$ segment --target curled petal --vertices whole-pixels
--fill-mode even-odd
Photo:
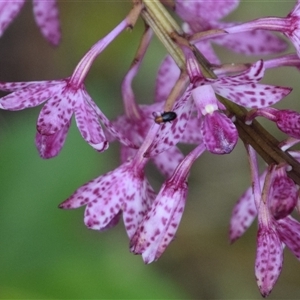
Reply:
[[[83,138],[95,149],[100,152],[105,151],[108,147],[108,143],[105,136],[101,126],[98,120],[98,117],[95,112],[86,101],[81,101],[76,106],[74,110],[77,126]],[[84,90],[83,92],[84,94],[88,95]]]
[[[263,297],[268,296],[272,290],[281,272],[283,260],[283,247],[278,235],[275,231],[271,228],[260,227],[258,232],[257,241],[257,250],[255,264],[255,274],[257,283],[261,293]]]
[[[49,42],[55,46],[59,44],[61,36],[60,30],[59,17],[59,13],[57,5],[56,0],[46,0],[48,1],[33,0],[33,8],[35,20],[40,30],[43,35]]]
[[[138,145],[133,141],[129,140],[126,135],[127,134],[123,134],[123,130],[120,130],[114,126],[114,123],[109,120],[103,113],[95,103],[96,102],[92,101],[90,97],[87,97],[86,100],[95,112],[108,131],[109,131],[111,135],[118,139],[123,145],[136,149],[138,149],[140,145]],[[126,121],[126,120],[127,119],[123,120]]]
[[[212,153],[219,154],[227,154],[231,152],[234,148],[236,144],[238,139],[238,135],[236,127],[230,119],[222,113],[218,112],[219,111],[214,111],[213,113],[205,115],[201,127],[201,132],[203,137],[203,141],[207,150]]]
[[[36,134],[35,142],[39,153],[42,158],[47,159],[52,158],[58,155],[62,148],[66,139],[67,134],[71,123],[71,119],[69,122],[58,131],[52,135],[43,135],[38,132]]]
[[[162,187],[153,204],[143,220],[141,224],[131,240],[130,245],[131,251],[136,254],[142,254],[143,259],[146,264],[150,263],[158,259],[165,250],[174,237],[180,222],[184,209],[187,192],[187,184],[183,182],[182,186],[170,187],[170,182],[166,182]]]

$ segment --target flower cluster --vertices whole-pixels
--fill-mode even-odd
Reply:
[[[243,23],[227,23],[219,21],[239,5],[239,0],[183,1],[141,1],[133,1],[133,9],[112,31],[95,43],[79,62],[69,77],[55,80],[24,82],[0,82],[0,89],[9,93],[0,99],[0,109],[13,111],[34,107],[45,102],[38,117],[36,131],[36,146],[41,157],[47,160],[59,154],[64,144],[74,114],[77,126],[84,140],[98,152],[106,151],[110,142],[117,140],[121,147],[121,166],[88,182],[79,188],[66,200],[58,206],[63,209],[72,209],[85,206],[84,223],[88,228],[101,231],[115,226],[122,216],[132,253],[141,255],[146,264],[156,261],[164,252],[174,237],[182,217],[187,199],[189,173],[193,164],[205,151],[219,155],[230,154],[235,147],[239,138],[244,142],[248,156],[252,178],[251,187],[241,197],[233,209],[230,224],[230,239],[232,243],[240,238],[257,216],[258,225],[255,273],[260,292],[265,298],[271,291],[282,270],[284,244],[300,259],[300,224],[290,213],[299,208],[300,152],[290,149],[300,141],[300,113],[287,109],[279,109],[272,107],[291,93],[292,88],[260,83],[266,71],[283,66],[300,67],[300,0],[286,17],[267,17]],[[110,121],[90,96],[84,86],[85,79],[94,61],[109,44],[127,28],[133,28],[138,17],[144,18],[146,28],[133,61],[121,85],[124,108],[124,114]],[[154,102],[149,105],[140,105],[136,100],[131,82],[138,73],[140,65],[152,39],[153,33],[157,35],[169,53],[160,65],[157,75]],[[51,44],[58,45],[60,37],[58,13],[55,1],[43,1],[33,0],[34,13],[39,29]],[[252,55],[279,54],[287,48],[287,41],[273,34],[272,30],[282,33],[295,45],[296,53],[245,63],[222,64],[212,47],[211,42],[216,43],[233,51],[248,56]],[[0,35],[20,11],[24,1],[4,1],[0,6]],[[143,170],[150,160],[166,178],[159,191],[153,190]],[[278,129],[287,135],[287,139],[279,142],[257,123],[256,117],[263,117],[276,123]],[[263,173],[259,176],[256,155],[261,155],[268,165]],[[194,149],[186,156],[176,146],[180,143],[194,145]],[[182,22],[179,27],[171,15],[175,13]]]

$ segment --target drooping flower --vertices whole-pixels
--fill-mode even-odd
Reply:
[[[141,254],[145,263],[151,263],[159,258],[173,239],[177,230],[184,210],[187,194],[187,178],[191,167],[193,163],[205,150],[205,146],[202,143],[185,157],[183,161],[179,164],[174,173],[162,186],[150,209],[145,216],[139,226],[136,232],[132,238],[130,244],[131,251],[136,254]]]
[[[45,1],[37,0],[33,0],[33,10],[34,16],[36,23],[40,30],[43,36],[53,45],[58,45],[60,41],[61,36],[59,20],[59,13],[57,5],[56,0],[49,0]],[[6,29],[16,17],[19,13],[26,1],[24,0],[16,0],[12,1],[1,1],[0,6],[0,35],[1,37]]]
[[[248,146],[249,159],[252,177],[252,194],[247,191],[243,196],[243,201],[240,200],[234,210],[231,222],[231,230],[230,235],[231,239],[237,239],[251,223],[257,213],[258,217],[257,249],[255,263],[255,273],[258,286],[263,297],[268,296],[272,290],[281,272],[283,260],[283,252],[284,244],[300,259],[300,223],[288,215],[291,211],[291,207],[290,202],[295,208],[295,203],[294,198],[297,198],[297,188],[290,185],[290,180],[285,174],[286,166],[282,166],[270,165],[265,173],[259,178],[255,151],[252,147]],[[250,212],[250,218],[245,218]],[[238,230],[232,226],[238,227]]]
[[[0,90],[12,92],[12,93],[0,99],[0,108],[7,110],[20,110],[36,106],[47,101],[40,113],[37,123],[37,130],[36,143],[40,155],[44,158],[50,158],[59,153],[65,141],[70,124],[72,115],[74,113],[77,125],[83,138],[95,149],[100,152],[107,149],[108,144],[102,128],[99,122],[99,118],[105,126],[123,142],[134,147],[128,140],[117,133],[111,124],[94,102],[85,89],[83,82],[93,62],[109,43],[128,26],[128,22],[126,18],[113,30],[105,37],[97,42],[87,53],[78,64],[71,77],[59,80],[54,80],[34,82],[26,82],[10,83],[0,82]]]
[[[58,207],[65,209],[73,209],[86,205],[84,220],[85,225],[90,229],[103,230],[110,228],[116,224],[121,213],[123,214],[123,220],[129,239],[133,236],[136,231],[138,226],[155,198],[155,194],[144,173],[144,167],[148,160],[144,154],[160,126],[154,123],[143,143],[133,158],[123,164],[114,170],[108,173],[94,179],[84,185],[78,189],[66,200]]]
[[[294,182],[287,176],[286,170],[286,166],[276,167],[274,171],[274,177],[270,188],[269,195],[268,208],[271,212],[273,218],[277,220],[287,217],[296,208],[298,195],[298,189]],[[250,227],[257,215],[257,210],[252,187],[249,187],[239,199],[233,208],[230,223],[229,237],[231,242],[232,243],[242,236],[249,227]],[[260,187],[263,187],[266,177],[267,171],[264,171],[260,177]]]

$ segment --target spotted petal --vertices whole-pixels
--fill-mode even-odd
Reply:
[[[54,95],[60,91],[65,84],[65,82],[61,80],[57,80],[55,81],[29,82],[25,82],[15,83],[15,85],[12,83],[3,84],[5,83],[0,83],[0,89],[7,91],[15,90],[14,92],[0,99],[0,108],[8,110],[21,110],[26,108],[35,107],[51,98]]]
[[[278,102],[290,93],[293,90],[290,88],[277,86],[258,84],[253,83],[253,84],[242,85],[238,86],[232,86],[230,87],[218,85],[213,87],[216,93],[242,106],[250,108],[261,108],[270,106]]]
[[[234,242],[243,235],[253,222],[257,215],[257,210],[255,204],[252,187],[250,186],[243,194],[239,199],[235,205],[232,212],[230,222],[230,229],[229,234],[230,242],[232,243]],[[265,180],[266,172],[264,172],[260,177],[260,186],[263,186],[264,180]]]
[[[211,29],[211,23],[226,16],[239,5],[239,0],[210,1],[195,1],[177,0],[175,9],[177,14],[186,22],[187,22],[197,31],[205,29]]]
[[[52,135],[43,135],[38,132],[36,134],[35,142],[39,153],[42,158],[47,159],[52,158],[58,155],[62,148],[66,139],[67,135],[71,123],[71,119],[70,121],[66,123],[66,125],[62,127],[62,128]]]
[[[287,217],[282,219],[277,220],[277,230],[280,237],[282,241],[293,253],[297,258],[299,261],[300,259],[300,223],[296,220],[290,216]]]
[[[158,102],[162,101],[166,101],[167,97],[168,97],[180,74],[180,70],[174,61],[171,57],[172,56],[167,56],[163,61],[160,66],[159,69],[157,76],[155,90],[155,101]]]
[[[182,153],[178,148],[174,146],[154,157],[152,159],[154,163],[158,169],[165,177],[170,178],[176,168],[182,160],[184,157]]]
[[[40,30],[43,35],[50,43],[54,45],[58,45],[61,37],[59,19],[59,13],[57,5],[56,0],[46,0],[48,1],[33,0],[33,8],[35,20]]]
[[[252,64],[250,68],[239,74],[234,76],[227,76],[221,77],[215,80],[211,80],[212,82],[215,81],[215,85],[214,83],[213,85],[214,88],[220,86],[224,87],[227,86],[227,87],[244,85],[253,83],[257,83],[259,81],[263,78],[265,69],[263,60],[260,60],[253,64]]]
[[[90,98],[86,98],[86,100],[95,112],[106,128],[110,133],[113,136],[119,140],[123,145],[136,149],[138,149],[140,145],[138,145],[133,141],[129,140],[126,135],[126,134],[123,133],[123,130],[119,130],[118,127],[114,126],[114,122],[111,122],[103,113],[95,103],[95,102],[90,100]]]
[[[276,124],[281,131],[282,131],[291,137],[298,139],[300,138],[300,115],[297,111],[287,110],[279,110],[275,113],[276,117]]]
[[[181,186],[170,186],[170,182],[168,180],[162,187],[152,206],[134,235],[130,243],[131,251],[137,254],[142,254],[144,262],[148,264],[159,258],[169,244],[173,239],[178,228],[184,209],[187,192],[187,185],[184,181]]]
[[[265,55],[274,53],[278,53],[286,50],[288,46],[286,42],[281,38],[273,34],[273,33],[261,30],[256,30],[254,31],[231,34],[219,37],[213,40],[215,43],[223,46],[237,53],[240,53],[246,55]]]
[[[200,129],[202,121],[202,118],[198,118],[197,116],[192,114],[187,124],[184,132],[181,138],[180,142],[186,144],[200,144],[203,140],[201,132],[199,129]]]
[[[152,202],[155,194],[143,174],[137,175],[133,173],[132,161],[124,164],[118,168],[89,182],[80,188],[69,198],[60,205],[60,208],[70,209],[86,205],[84,221],[87,227],[97,230],[107,229],[107,226],[111,225],[115,217],[122,211],[123,213],[123,218],[127,233],[131,239],[145,213],[148,209]]]
[[[46,135],[51,135],[55,133],[59,130],[69,122],[72,116],[74,107],[77,101],[82,102],[81,94],[80,90],[75,92],[75,94],[73,90],[66,88],[63,89],[62,86],[60,91],[55,87],[56,96],[48,100],[42,109],[39,116],[37,123],[37,129],[41,134]]]
[[[276,231],[270,227],[263,226],[259,228],[257,239],[257,250],[255,264],[255,274],[258,286],[263,297],[268,296],[272,290],[281,272],[283,260],[283,249],[281,241]]]
[[[17,0],[13,1],[1,1],[0,4],[0,35],[1,37],[3,33],[10,24],[15,18],[18,14],[22,8],[25,2],[25,0]]]
[[[160,153],[175,145],[179,142],[182,135],[186,127],[188,121],[190,117],[193,107],[191,96],[191,85],[184,94],[175,104],[173,110],[177,113],[177,117],[174,121],[170,122],[163,123],[160,130],[158,131],[157,135],[145,155],[151,157],[155,156]]]
[[[77,126],[83,138],[94,148],[98,151],[101,152],[108,148],[108,143],[105,136],[102,128],[98,120],[98,116],[88,103],[87,101],[77,101],[74,111],[76,120]],[[81,99],[89,98],[89,101],[93,101],[85,90],[80,90],[81,95]]]
[[[213,112],[205,115],[203,121],[201,125],[201,132],[206,149],[212,153],[217,154],[227,154],[231,152],[234,148],[237,142],[238,138],[238,133],[236,128],[232,121],[227,116],[222,113],[218,111]]]
[[[275,179],[272,185],[272,195],[270,199],[270,203],[269,205],[273,216],[277,219],[285,218],[287,216],[292,212],[296,205],[298,197],[298,190],[294,181],[287,176],[285,172],[277,177]]]

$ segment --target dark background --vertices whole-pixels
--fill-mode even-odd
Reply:
[[[129,254],[127,237],[122,223],[107,232],[90,231],[83,225],[83,209],[68,211],[58,210],[57,205],[69,196],[74,190],[87,181],[116,167],[119,163],[118,145],[111,144],[109,150],[99,155],[81,138],[74,121],[63,150],[59,156],[51,160],[40,160],[34,145],[35,123],[41,107],[18,112],[0,111],[0,299],[45,299],[49,298],[74,299],[261,299],[254,277],[254,264],[256,245],[256,222],[241,240],[230,246],[228,239],[228,226],[232,208],[237,199],[250,183],[246,154],[241,143],[228,156],[215,156],[205,153],[194,165],[189,182],[189,195],[185,211],[175,240],[156,264],[145,265],[140,257]],[[32,17],[32,3],[28,2],[20,14],[0,40],[0,81],[18,81],[56,79],[69,76],[85,52],[99,39],[109,32],[124,18],[131,6],[128,1],[59,1],[63,37],[61,45],[56,49],[48,45],[39,32]],[[140,20],[132,32],[125,32],[112,43],[95,62],[86,80],[86,86],[91,96],[107,116],[113,118],[122,113],[120,86],[122,79],[130,64],[143,30],[143,25]],[[154,39],[134,86],[139,103],[149,103],[153,101],[154,82],[158,66],[165,54],[163,46]],[[286,16],[296,1],[243,1],[239,8],[226,19],[244,21],[267,15]],[[300,299],[299,275],[300,266],[296,258],[286,249],[283,271],[269,299]],[[295,87],[295,92],[276,106],[299,110],[299,75],[296,69],[281,68],[267,73],[264,82]],[[247,58],[216,47],[218,53],[224,62],[254,61],[262,57]],[[147,175],[154,186],[159,187],[162,179],[151,166]],[[278,138],[285,138],[275,128],[273,124],[263,122]],[[183,147],[185,153],[193,148]],[[289,52],[295,51],[290,47]]]

